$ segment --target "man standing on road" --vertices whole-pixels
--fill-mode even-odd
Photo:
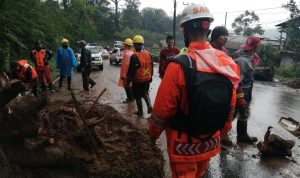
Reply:
[[[143,48],[144,40],[142,36],[138,35],[136,35],[133,39],[135,50],[134,54],[130,56],[129,70],[128,68],[127,78],[129,81],[128,86],[132,81],[133,93],[134,97],[135,97],[138,110],[134,114],[138,115],[139,116],[143,116],[143,109],[142,102],[141,98],[144,98],[148,108],[148,114],[152,113],[152,108],[150,100],[149,93],[150,83],[152,82],[153,70],[153,63],[151,55],[146,51]]]
[[[228,50],[225,47],[225,46],[227,42],[229,33],[228,32],[227,28],[222,26],[218,26],[214,28],[211,35],[211,41],[210,43],[213,48],[217,49],[226,53],[227,53]]]
[[[176,55],[180,53],[180,50],[176,47],[174,45],[174,37],[172,35],[168,35],[166,39],[167,47],[163,48],[160,53],[159,70],[159,74],[160,78],[163,78],[165,71],[167,67],[170,62]]]
[[[225,47],[225,46],[227,42],[229,33],[228,32],[227,28],[222,26],[216,26],[213,30],[211,34],[211,41],[210,43],[212,47],[225,53],[227,53],[228,50]],[[233,146],[233,142],[230,139],[228,134],[232,127],[232,121],[233,120],[229,119],[221,131],[221,141],[222,145],[231,146]]]
[[[120,77],[118,85],[121,87],[123,87],[125,90],[127,98],[124,102],[125,103],[133,101],[132,86],[128,86],[129,82],[127,78],[127,74],[129,66],[130,60],[130,58],[133,53],[132,49],[133,41],[129,38],[127,38],[124,42],[124,47],[123,58],[120,71]]]
[[[213,20],[212,15],[209,10],[205,5],[192,3],[183,10],[180,26],[183,31],[185,43],[188,48],[188,52],[175,57],[174,62],[170,63],[162,80],[158,90],[152,114],[148,122],[148,130],[155,141],[165,129],[166,133],[170,165],[173,178],[189,178],[202,177],[205,173],[211,157],[217,155],[220,151],[220,131],[228,119],[232,119],[233,112],[236,100],[235,95],[239,81],[239,76],[238,67],[231,58],[222,52],[213,48],[207,40],[210,25]]]
[[[86,42],[83,40],[82,40],[78,42],[79,44],[80,49],[81,47],[80,65],[82,76],[83,83],[83,87],[84,91],[89,91],[89,84],[90,84],[92,89],[96,83],[90,78],[91,66],[91,51],[87,49],[86,48]]]
[[[257,137],[251,137],[248,135],[247,128],[248,119],[250,115],[250,102],[252,98],[252,90],[254,81],[253,76],[255,69],[255,65],[259,59],[255,51],[260,42],[260,38],[256,36],[248,36],[246,43],[242,45],[242,49],[238,51],[234,54],[235,62],[239,65],[241,74],[241,81],[238,88],[237,93],[237,99],[235,116],[239,115],[238,116],[237,127],[237,141],[240,142],[252,143],[257,142]]]
[[[56,66],[59,70],[60,74],[59,85],[59,89],[61,89],[63,80],[66,76],[67,78],[68,91],[69,90],[71,90],[71,77],[73,74],[73,69],[77,67],[78,63],[76,59],[73,51],[69,46],[69,42],[67,39],[63,38],[61,42],[62,43],[62,47],[61,47],[57,50],[56,59]]]
[[[37,41],[35,44],[35,48],[31,51],[30,56],[31,60],[34,62],[38,77],[42,92],[46,92],[46,88],[45,79],[47,83],[51,93],[53,93],[52,83],[51,74],[49,63],[49,59],[50,60],[52,56],[52,52],[44,48],[42,43],[41,41]]]

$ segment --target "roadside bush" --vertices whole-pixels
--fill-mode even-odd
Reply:
[[[258,46],[257,52],[260,57],[261,61],[260,62],[260,66],[269,67],[275,66],[279,66],[280,64],[280,55],[279,50],[271,45],[267,44],[266,45],[262,44]]]
[[[293,70],[292,67],[280,67],[275,70],[276,75],[278,75],[285,78],[294,78],[295,75]]]

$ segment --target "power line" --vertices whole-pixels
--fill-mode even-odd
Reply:
[[[277,12],[265,13],[260,14],[258,13],[255,15],[260,16],[268,15],[277,14],[281,15],[288,14],[288,13],[284,11],[279,11],[281,12]],[[225,14],[220,14],[217,16],[222,16]],[[235,15],[230,15],[230,14],[227,16],[237,16]]]
[[[247,10],[250,11],[261,11],[266,10],[281,9],[286,9],[283,7],[274,7],[270,8],[257,9]],[[238,11],[227,11],[227,13],[239,13],[247,11],[245,10],[242,10]],[[219,14],[226,13],[226,11],[222,12],[216,12],[212,14]]]

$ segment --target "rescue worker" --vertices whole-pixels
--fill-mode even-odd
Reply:
[[[143,107],[141,98],[144,98],[145,101],[148,109],[148,114],[152,113],[152,108],[150,100],[149,93],[150,83],[152,82],[153,70],[153,63],[152,58],[149,52],[148,52],[143,48],[144,40],[142,36],[138,35],[137,35],[133,38],[133,42],[135,50],[134,54],[131,55],[129,65],[127,76],[129,86],[132,82],[133,95],[136,100],[138,111],[137,111],[133,113],[139,116],[143,116]]]
[[[226,53],[229,51],[225,48],[225,46],[228,40],[228,36],[229,34],[227,28],[222,26],[216,26],[213,30],[211,34],[211,41],[210,43],[213,48],[217,49]]]
[[[83,87],[84,91],[89,91],[89,83],[91,86],[90,88],[94,87],[95,84],[96,86],[96,82],[94,82],[90,77],[91,67],[91,59],[92,61],[91,51],[87,49],[86,48],[86,42],[83,40],[82,40],[78,42],[79,44],[80,49],[81,47],[80,65],[82,76],[83,83]]]
[[[188,53],[186,52],[188,51],[187,47],[184,47],[180,49],[180,54]]]
[[[197,127],[202,127],[202,118],[182,117],[188,116],[191,108],[193,108],[193,102],[201,99],[190,100],[192,92],[188,92],[187,81],[182,65],[174,62],[171,62],[168,67],[159,87],[153,108],[153,112],[147,123],[150,135],[156,140],[164,130],[166,132],[168,152],[169,156],[171,169],[173,178],[198,178],[203,176],[211,158],[220,152],[220,129],[206,134],[200,134],[193,137],[187,133],[193,131],[188,127],[184,127],[190,119],[198,119],[199,125],[188,125],[194,127],[198,131],[202,131]],[[205,5],[192,3],[183,10],[180,25],[181,30],[183,30],[185,44],[188,48],[188,53],[179,55],[174,58],[185,56],[190,64],[192,63],[196,75],[204,73],[208,75],[221,75],[227,80],[232,88],[226,92],[231,96],[226,98],[229,103],[227,114],[221,116],[224,121],[232,118],[235,102],[235,94],[239,81],[239,74],[238,67],[233,60],[222,52],[213,48],[207,40],[207,36],[211,22],[213,21],[213,17],[209,10]],[[176,121],[183,123],[176,126],[183,127],[181,131],[173,125]],[[216,114],[218,114],[215,108],[207,108]],[[224,95],[224,93],[218,93],[218,97]],[[207,126],[214,127],[214,122]],[[208,89],[208,90],[217,88],[218,87]],[[189,83],[193,85],[197,83]]]
[[[255,60],[257,63],[258,57],[255,51],[260,42],[260,38],[256,36],[249,36],[246,41],[246,43],[242,45],[242,49],[238,51],[234,54],[235,62],[239,65],[241,74],[241,82],[237,91],[237,104],[236,109],[235,116],[238,116],[237,127],[237,141],[240,142],[253,143],[258,141],[256,137],[250,137],[247,130],[249,115],[250,117],[250,104],[252,97],[252,90],[254,81],[253,76],[255,69]]]
[[[216,26],[212,31],[211,35],[211,39],[210,43],[212,47],[219,50],[225,52],[223,53],[227,53],[228,51],[225,47],[225,46],[227,42],[229,33],[228,32],[227,28],[222,26]],[[232,120],[230,119],[221,131],[221,141],[222,145],[231,146],[233,146],[233,142],[230,139],[228,134],[232,127]]]
[[[165,71],[167,67],[170,62],[176,55],[180,53],[180,51],[177,47],[173,46],[175,45],[174,38],[172,35],[168,35],[166,39],[167,47],[163,48],[160,53],[159,70],[159,74],[160,78],[163,78]]]
[[[34,62],[38,77],[42,92],[45,92],[46,90],[46,85],[45,83],[47,82],[49,88],[51,93],[53,93],[54,92],[52,87],[51,70],[49,64],[49,60],[50,60],[52,56],[52,52],[44,48],[42,43],[41,41],[37,41],[36,43],[35,41],[35,48],[31,51],[30,56],[31,60]]]
[[[12,61],[10,64],[11,75],[13,78],[11,79],[18,79],[22,81],[25,85],[27,87],[31,89],[32,89],[32,94],[33,92],[34,96],[37,96],[38,89],[37,91],[38,85],[38,78],[36,70],[29,64],[27,60],[21,59],[17,61]]]
[[[132,91],[132,87],[131,85],[127,85],[130,83],[127,78],[127,74],[129,66],[130,60],[130,58],[133,53],[132,47],[133,43],[133,42],[130,38],[126,38],[124,42],[124,47],[123,58],[120,71],[120,78],[118,84],[118,86],[123,87],[125,90],[127,98],[123,103],[132,102],[134,99]]]
[[[63,38],[61,42],[62,44],[62,46],[57,50],[56,59],[56,66],[59,70],[60,74],[59,85],[59,89],[61,89],[63,80],[66,76],[67,78],[68,91],[69,90],[71,90],[71,77],[73,74],[73,69],[77,67],[78,63],[76,59],[73,51],[69,46],[69,42],[67,39]]]

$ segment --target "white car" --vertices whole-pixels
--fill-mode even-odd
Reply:
[[[106,49],[102,48],[100,49],[101,57],[104,59],[109,59],[110,55],[110,54]]]
[[[98,47],[90,47],[86,49],[89,49],[91,52],[92,61],[91,62],[92,68],[97,68],[95,69],[103,70],[103,61],[100,50],[99,51]]]
[[[98,48],[99,47],[93,47],[89,46],[85,48],[88,49],[91,51],[91,58],[92,56],[91,65],[92,69],[104,70],[103,69],[103,62],[100,51]],[[76,57],[78,61],[78,65],[77,70],[79,72],[81,71],[80,62],[80,55],[81,57],[80,53],[76,53]]]
[[[114,44],[114,48],[123,48],[123,42],[121,41],[115,41]]]
[[[114,48],[111,55],[110,59],[109,63],[110,61],[110,65],[111,64],[115,63],[117,65],[121,63],[123,59],[123,54],[124,48]]]

